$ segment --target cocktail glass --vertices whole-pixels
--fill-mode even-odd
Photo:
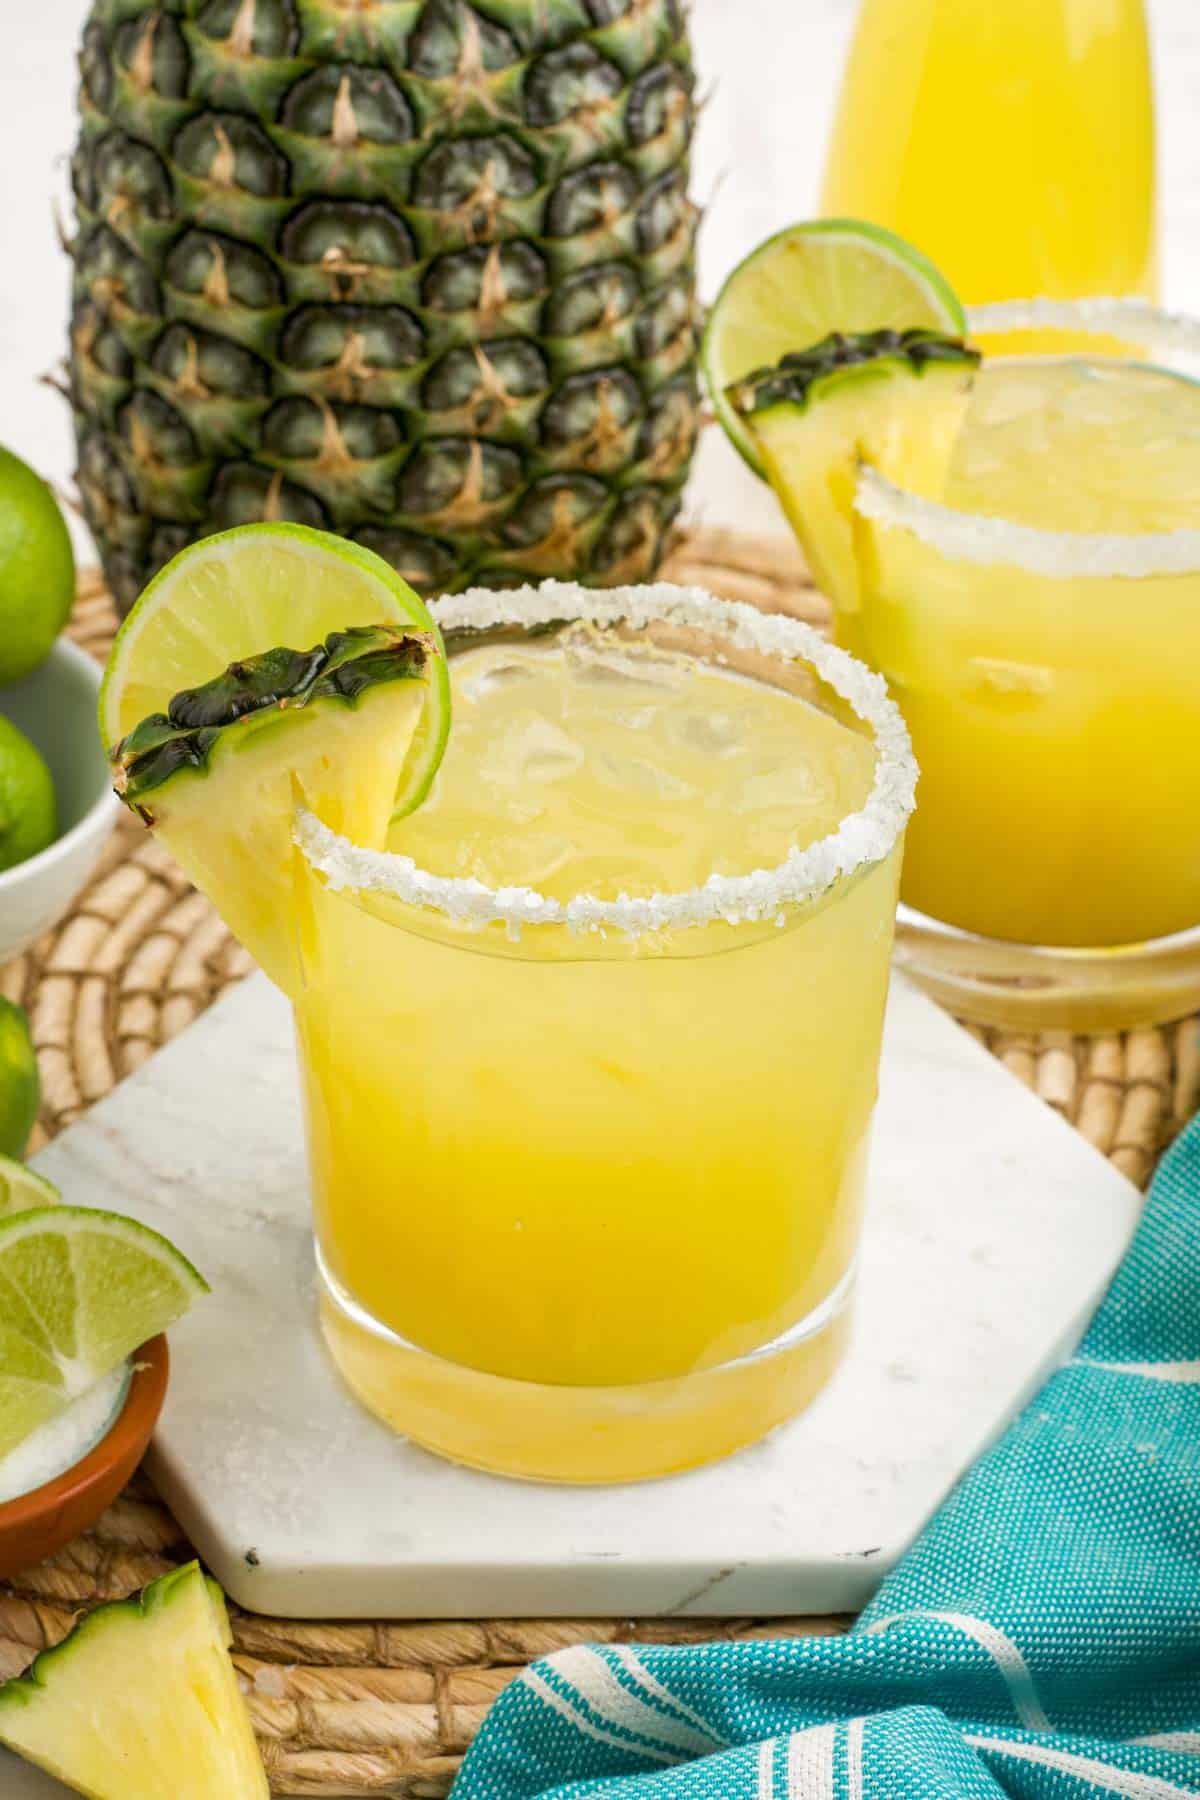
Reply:
[[[499,636],[552,649],[582,621],[602,645],[687,656],[793,699],[799,762],[806,701],[875,743],[866,804],[771,870],[712,876],[690,891],[607,899],[581,892],[565,899],[426,872],[404,855],[364,852],[301,813],[297,873],[303,978],[296,1005],[314,1194],[324,1336],[349,1386],[392,1427],[456,1461],[516,1475],[567,1481],[633,1480],[704,1462],[759,1437],[806,1404],[834,1370],[847,1338],[903,836],[916,778],[905,727],[878,678],[798,623],[667,586],[602,594],[553,584],[537,590],[457,596],[437,608],[454,664]]]
[[[1200,999],[1200,530],[1155,526],[1200,511],[1192,497],[1200,430],[1200,388],[1163,370],[1104,359],[1003,359],[981,369],[945,506],[918,498],[864,468],[856,501],[863,607],[839,622],[839,638],[885,675],[909,725],[922,771],[921,807],[907,838],[898,961],[957,1013],[988,1023],[1102,1030],[1182,1016]],[[1053,327],[1127,338],[1156,330],[1153,309],[1095,303],[987,308],[978,322],[992,330]],[[1055,383],[1041,414],[1022,415],[1017,371],[1024,367],[1038,384]],[[1165,336],[1195,340],[1198,332],[1156,315]],[[1103,499],[1114,468],[1127,470],[1128,491]]]

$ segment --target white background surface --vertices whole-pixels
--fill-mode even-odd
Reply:
[[[824,145],[857,0],[692,0],[694,37],[702,87],[708,98],[699,133],[695,193],[708,209],[702,244],[702,281],[707,299],[733,263],[769,231],[815,210]],[[36,378],[60,361],[66,340],[68,278],[54,223],[55,200],[69,217],[66,164],[74,137],[75,51],[88,0],[4,0],[0,9],[12,25],[0,63],[0,440],[65,485],[73,465],[67,406]],[[1200,9],[1195,0],[1147,0],[1154,40],[1160,104],[1160,149],[1165,298],[1174,306],[1200,311]],[[692,508],[713,521],[779,528],[773,505],[712,432],[708,434]]]

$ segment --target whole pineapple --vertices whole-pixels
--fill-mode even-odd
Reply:
[[[652,573],[686,478],[696,431],[694,246],[697,215],[686,194],[695,97],[680,0],[95,0],[82,49],[82,131],[72,168],[78,213],[70,369],[82,498],[117,600],[126,608],[155,570],[194,537],[252,519],[286,519],[336,530],[380,552],[423,593],[560,575],[606,586]]]

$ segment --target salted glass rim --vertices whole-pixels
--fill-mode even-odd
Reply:
[[[1074,299],[1035,297],[994,302],[969,307],[967,314],[969,333],[982,335],[1044,330],[1082,331],[1092,335],[1127,339],[1150,345],[1156,351],[1200,356],[1200,317],[1169,310],[1137,296],[1090,296]]]
[[[510,590],[475,589],[434,602],[430,609],[444,631],[584,623],[600,627],[670,625],[727,638],[732,648],[809,665],[871,730],[877,757],[874,783],[862,808],[843,817],[836,830],[802,849],[794,846],[780,864],[735,876],[710,875],[704,883],[687,890],[607,899],[583,891],[562,902],[528,886],[490,887],[475,878],[437,876],[400,852],[366,850],[324,824],[309,809],[297,808],[293,838],[307,862],[332,890],[387,895],[474,928],[500,923],[514,936],[527,926],[565,926],[574,932],[616,929],[634,935],[656,930],[760,922],[781,916],[785,908],[812,902],[849,876],[889,855],[914,808],[917,769],[906,725],[882,678],[798,620],[717,598],[698,588],[663,583],[599,590],[557,580]]]
[[[949,560],[982,565],[1002,565],[1049,578],[1144,578],[1195,573],[1200,570],[1200,529],[1190,527],[1141,534],[1058,531],[1025,525],[999,516],[963,511],[909,492],[865,464],[859,468],[854,504],[859,515],[882,526],[902,529]],[[1165,310],[1139,298],[1094,297],[1074,300],[1039,298],[992,303],[970,309],[967,320],[972,334],[1060,329],[1138,341],[1157,353],[1178,353],[1200,357],[1200,318]],[[1080,360],[1080,351],[1058,353],[1037,360]]]

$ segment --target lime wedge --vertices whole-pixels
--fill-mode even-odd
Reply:
[[[59,1645],[42,1653],[24,1676],[0,1688],[0,1741],[91,1800],[268,1800],[268,1784],[229,1651],[232,1635],[222,1593],[194,1562],[166,1574],[138,1595],[94,1609]]]
[[[927,327],[961,337],[965,331],[964,311],[945,279],[928,259],[902,239],[879,226],[853,219],[806,221],[783,230],[759,246],[728,277],[711,311],[701,350],[701,363],[715,411],[732,442],[755,473],[765,475],[762,459],[752,437],[728,400],[726,389],[759,368],[777,363],[785,354],[808,349],[830,334]]]
[[[292,993],[298,979],[291,832],[295,804],[301,800],[325,823],[367,849],[384,848],[390,822],[418,806],[431,785],[447,741],[450,713],[449,685],[440,637],[422,601],[381,557],[341,539],[291,524],[250,525],[191,545],[156,577],[133,608],[114,643],[100,694],[100,727],[110,748],[125,755],[132,740],[141,752],[153,741],[178,763],[172,781],[160,784],[153,805],[141,806],[135,791],[123,793],[278,986]],[[344,673],[350,647],[374,626],[405,634],[420,652],[404,681],[356,683]],[[316,682],[317,702],[298,706],[295,696],[320,663],[331,679]],[[200,727],[185,744],[177,728],[183,718]],[[210,756],[213,722],[221,725],[219,752]]]
[[[123,1215],[57,1205],[0,1219],[0,1457],[7,1453],[145,1342],[175,1322],[208,1287],[192,1265],[164,1238]]]
[[[61,1197],[60,1192],[51,1181],[12,1158],[0,1155],[0,1221],[20,1213],[59,1204]]]

